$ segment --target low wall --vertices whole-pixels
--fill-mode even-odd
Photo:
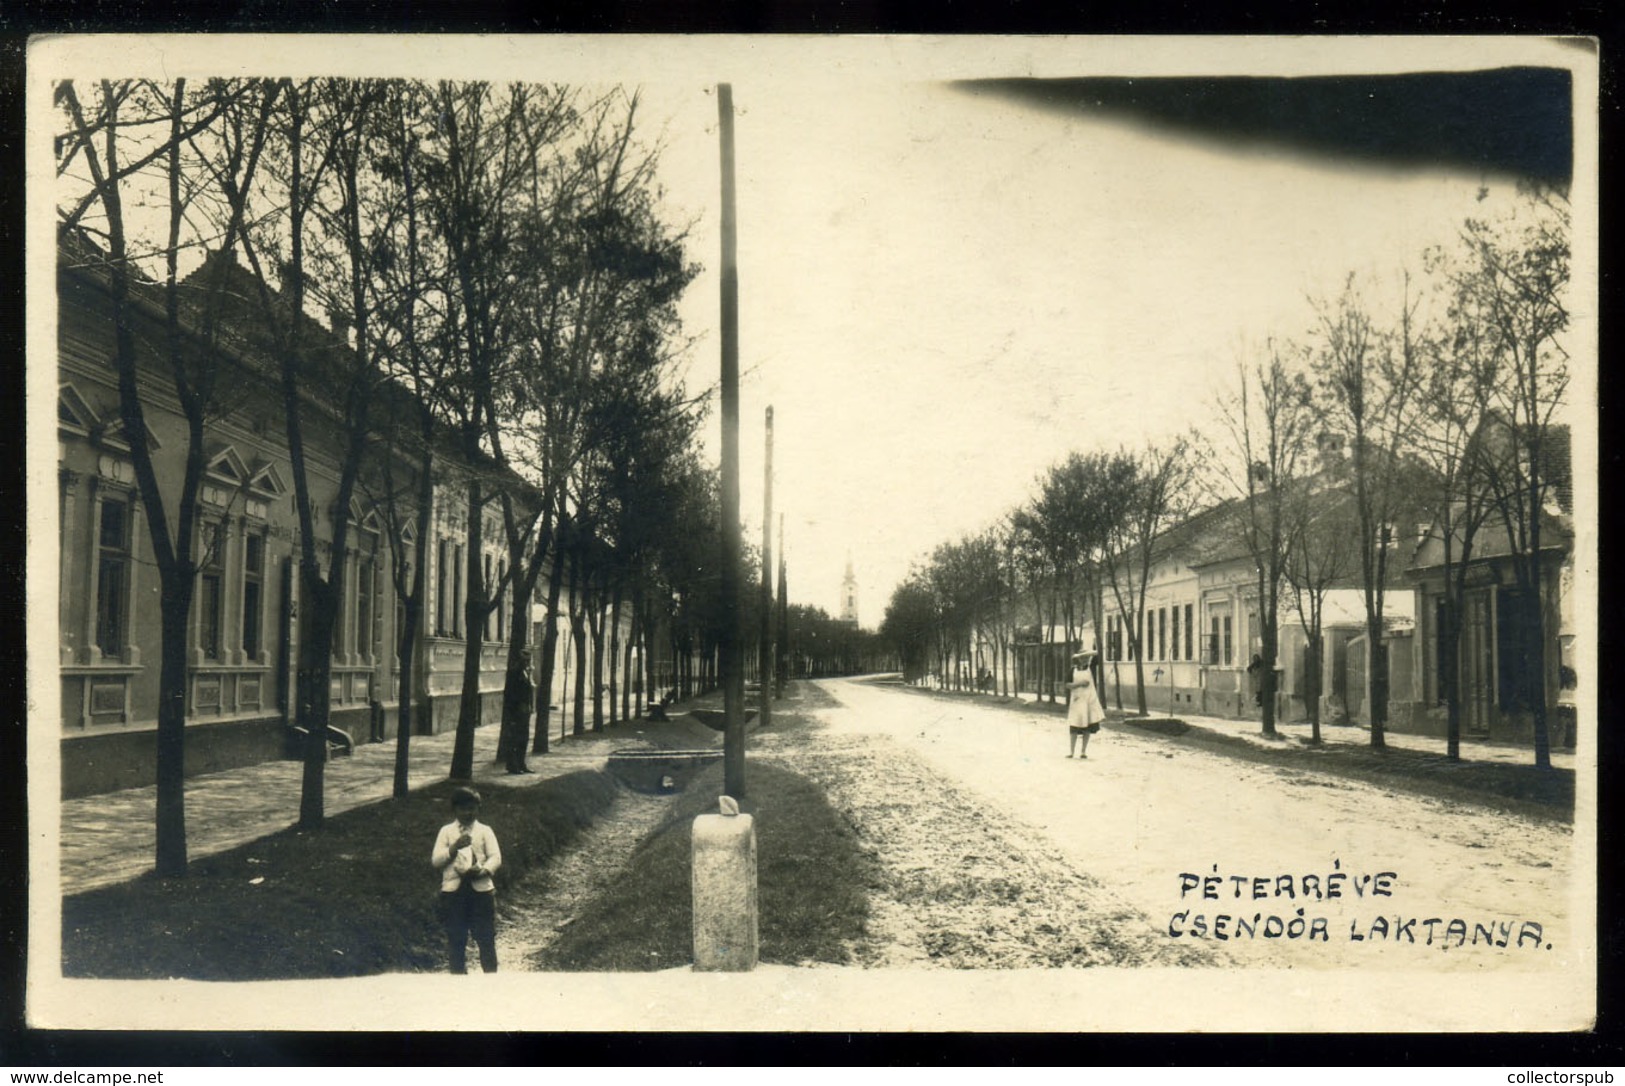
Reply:
[[[455,730],[460,712],[460,694],[431,696],[428,734],[438,734]],[[481,691],[480,717],[477,726],[500,722],[502,709],[502,690]]]
[[[1222,670],[1210,674],[1211,684],[1207,686],[1175,685],[1171,691],[1167,685],[1148,681],[1146,688],[1147,712],[1154,716],[1180,713],[1241,719],[1261,719],[1261,712],[1248,686],[1237,682],[1237,672]],[[1109,709],[1121,708],[1126,714],[1139,711],[1132,671],[1126,674],[1120,688],[1114,684],[1109,670],[1103,689],[1103,704]],[[1283,723],[1308,721],[1308,712],[1303,697],[1283,692],[1276,694],[1276,719]]]
[[[1394,732],[1445,739],[1448,731],[1447,709],[1442,705],[1428,705],[1419,702],[1395,701],[1390,703],[1387,729]],[[1484,739],[1496,742],[1533,746],[1533,722],[1529,712],[1507,713],[1496,711],[1490,714],[1490,726],[1487,733],[1470,733],[1464,730],[1462,736],[1463,740]],[[1556,706],[1548,712],[1548,738],[1551,749],[1573,749],[1575,745],[1575,718],[1572,707]]]
[[[156,724],[129,726],[103,728],[65,735],[61,741],[62,798],[70,799],[156,784]],[[252,718],[188,723],[186,731],[185,774],[187,778],[234,769],[289,757],[288,732],[280,714]],[[358,747],[371,742],[394,742],[398,716],[394,703],[384,705],[382,739],[373,739],[371,707],[354,707],[332,712],[330,722],[347,733]],[[434,734],[455,729],[460,699],[454,696],[432,699],[429,730],[420,716],[416,718],[415,734]],[[501,692],[482,693],[481,726],[499,722],[501,717]]]
[[[722,750],[620,750],[610,753],[608,764],[610,774],[634,791],[652,794],[670,793],[683,790],[704,769],[721,761],[724,755]]]
[[[69,799],[156,784],[156,724],[138,727],[102,730],[67,736],[61,740],[62,798]],[[249,719],[192,724],[186,729],[185,776],[190,777],[232,769],[281,758],[285,728],[279,715]]]

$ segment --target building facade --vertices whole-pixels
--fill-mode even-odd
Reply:
[[[1220,506],[1201,512],[1165,533],[1157,545],[1141,608],[1137,578],[1129,577],[1120,595],[1108,588],[1103,591],[1105,688],[1108,704],[1137,711],[1136,662],[1130,631],[1139,633],[1148,713],[1184,713],[1244,718],[1261,716],[1262,668],[1272,665],[1276,672],[1276,720],[1290,722],[1309,719],[1309,699],[1319,696],[1323,723],[1369,723],[1369,685],[1363,591],[1348,577],[1325,590],[1321,623],[1323,646],[1319,683],[1312,682],[1308,630],[1290,584],[1281,584],[1277,608],[1277,650],[1274,662],[1263,660],[1263,626],[1257,568],[1252,557],[1240,543],[1232,507]],[[1409,706],[1413,701],[1410,667],[1414,604],[1397,535],[1392,532],[1382,651],[1390,653],[1390,706]]]
[[[160,582],[149,521],[119,411],[114,330],[105,262],[93,246],[67,244],[59,255],[58,367],[59,660],[64,796],[76,796],[153,783],[161,630]],[[209,353],[222,392],[202,434],[204,463],[194,544],[200,560],[188,624],[186,773],[190,776],[290,755],[302,613],[297,571],[300,535],[280,394],[248,331],[238,327],[203,343],[193,325],[183,329],[191,349]],[[437,732],[455,726],[463,671],[467,525],[455,469],[435,487],[429,540],[417,540],[410,525],[391,539],[381,509],[363,494],[353,501],[332,659],[331,720],[346,745],[394,735],[400,668],[396,645],[405,614],[394,576],[415,561],[427,561],[425,630],[415,647],[420,730]],[[133,284],[129,321],[136,340],[148,444],[172,529],[190,442],[188,420],[157,354],[167,335],[156,287],[143,281]],[[318,552],[326,568],[332,561],[331,530],[338,483],[339,432],[317,389],[307,391],[306,455]],[[483,720],[498,720],[513,600],[506,592],[487,623],[480,667]],[[504,573],[503,535],[494,520],[485,526],[484,568],[495,579]],[[344,349],[342,329],[324,330],[328,349]],[[411,464],[394,465],[408,479]]]
[[[1537,699],[1544,700],[1552,747],[1573,746],[1575,725],[1571,698],[1576,683],[1572,645],[1574,622],[1572,525],[1561,508],[1547,511],[1538,565],[1543,616],[1537,636],[1521,605],[1529,588],[1518,583],[1506,527],[1491,521],[1480,530],[1462,576],[1460,630],[1457,652],[1462,737],[1529,743],[1533,739],[1533,706]],[[1442,672],[1446,582],[1443,541],[1431,528],[1416,552],[1411,571],[1417,600],[1418,630],[1408,662],[1418,676],[1414,701],[1395,708],[1406,717],[1407,730],[1443,736],[1447,728]]]

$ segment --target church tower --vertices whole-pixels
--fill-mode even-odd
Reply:
[[[857,584],[853,569],[850,552],[847,557],[845,573],[842,584],[839,620],[855,627],[859,624],[857,602]]]

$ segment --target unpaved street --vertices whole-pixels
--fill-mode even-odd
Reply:
[[[1152,937],[1145,964],[1200,946],[1222,959],[1263,966],[1344,966],[1380,960],[1386,968],[1445,970],[1492,968],[1564,969],[1575,962],[1576,942],[1569,926],[1572,834],[1568,826],[1505,814],[1490,807],[1435,800],[1329,776],[1229,759],[1117,725],[1097,735],[1085,762],[1067,759],[1064,721],[1057,715],[979,705],[864,681],[835,680],[820,684],[841,706],[818,710],[803,753],[764,735],[756,742],[760,755],[819,763],[818,751],[866,749],[864,757],[845,757],[833,797],[892,867],[908,860],[885,847],[889,827],[931,825],[920,839],[950,851],[971,839],[958,830],[985,820],[1003,831],[978,835],[963,863],[991,886],[1001,867],[1012,874],[1042,863],[1051,880],[1076,876],[1145,915]],[[950,785],[947,797],[895,768],[904,752],[914,752]],[[955,902],[967,930],[1012,920],[989,913],[986,897]],[[912,912],[895,894],[877,905],[877,922],[884,926],[888,911]],[[1129,924],[1127,917],[1095,914],[1092,923]],[[1310,938],[1316,919],[1324,920],[1325,937]],[[1002,838],[1004,855],[984,854]]]

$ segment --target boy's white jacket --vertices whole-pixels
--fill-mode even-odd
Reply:
[[[485,869],[486,874],[473,878],[472,887],[477,892],[489,892],[495,888],[491,875],[501,866],[501,853],[494,833],[489,826],[477,820],[466,830],[454,819],[441,829],[437,837],[431,858],[433,866],[441,872],[443,892],[457,891],[461,886],[464,874],[477,864]],[[454,851],[452,846],[465,831],[472,840],[465,848]]]

